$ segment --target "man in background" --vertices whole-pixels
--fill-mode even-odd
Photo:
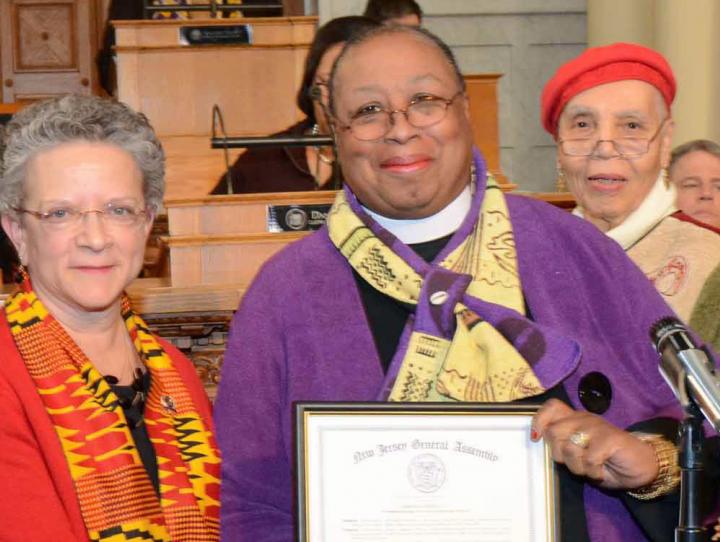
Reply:
[[[706,140],[693,140],[675,148],[671,155],[669,170],[670,179],[677,189],[677,207],[694,219],[720,229],[720,145],[712,141]]]
[[[398,24],[419,27],[422,23],[422,10],[415,0],[369,0],[363,15],[383,24]]]

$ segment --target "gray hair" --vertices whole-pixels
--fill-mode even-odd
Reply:
[[[5,129],[0,170],[0,214],[11,212],[22,204],[27,167],[32,158],[39,153],[64,143],[73,142],[105,143],[117,146],[130,154],[141,172],[143,180],[143,192],[147,206],[157,209],[160,205],[164,192],[164,151],[154,131],[145,116],[130,109],[127,105],[111,99],[92,96],[68,95],[37,102],[15,114]]]
[[[409,35],[417,38],[436,47],[443,55],[452,69],[460,89],[465,91],[466,87],[465,81],[456,59],[449,46],[438,37],[427,29],[402,25],[382,25],[356,34],[348,40],[334,64],[328,85],[330,90],[329,107],[333,117],[335,113],[335,99],[337,75],[338,70],[348,52],[359,45],[377,37],[386,35],[403,34]]]
[[[714,156],[720,159],[720,145],[710,140],[700,139],[692,140],[677,147],[672,151],[668,170],[671,170],[676,163],[684,156],[692,152],[700,151],[705,152]]]

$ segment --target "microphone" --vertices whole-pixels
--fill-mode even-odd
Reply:
[[[650,331],[650,336],[657,351],[661,357],[659,367],[660,373],[671,388],[683,407],[687,409],[690,404],[697,406],[716,431],[720,431],[720,384],[715,373],[715,367],[704,350],[697,348],[687,329],[677,318],[669,317],[660,320],[653,325]]]

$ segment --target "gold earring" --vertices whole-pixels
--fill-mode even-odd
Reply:
[[[670,187],[670,182],[669,175],[668,171],[666,167],[663,167],[661,171],[661,176],[664,184],[667,189],[671,188]]]
[[[316,147],[317,156],[320,161],[326,164],[333,164],[335,160],[332,147]],[[330,148],[330,156],[325,155],[322,150]]]
[[[568,190],[566,181],[564,173],[560,167],[557,167],[557,175],[555,185],[555,192],[567,192]]]

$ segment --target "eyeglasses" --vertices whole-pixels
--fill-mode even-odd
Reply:
[[[659,135],[667,120],[666,118],[658,127],[655,133],[649,138],[639,138],[623,137],[614,139],[606,140],[588,138],[574,139],[565,139],[559,138],[557,142],[561,151],[568,156],[585,157],[590,156],[595,154],[599,145],[604,142],[608,142],[612,144],[615,152],[620,158],[634,158],[645,154],[649,151],[650,145]]]
[[[136,208],[129,204],[110,202],[101,209],[95,209],[81,210],[70,207],[58,207],[45,212],[19,208],[13,208],[16,212],[28,214],[37,218],[41,224],[61,229],[77,226],[86,214],[97,213],[106,225],[122,227],[129,227],[137,224],[149,215],[149,208]]]
[[[448,108],[458,97],[465,93],[461,90],[449,99],[427,94],[415,98],[403,109],[387,110],[376,104],[371,104],[363,107],[352,116],[348,124],[340,124],[339,128],[343,130],[349,130],[356,139],[363,141],[369,141],[376,140],[386,135],[394,123],[393,114],[398,113],[404,114],[409,124],[417,128],[426,128],[441,122],[446,116]]]

